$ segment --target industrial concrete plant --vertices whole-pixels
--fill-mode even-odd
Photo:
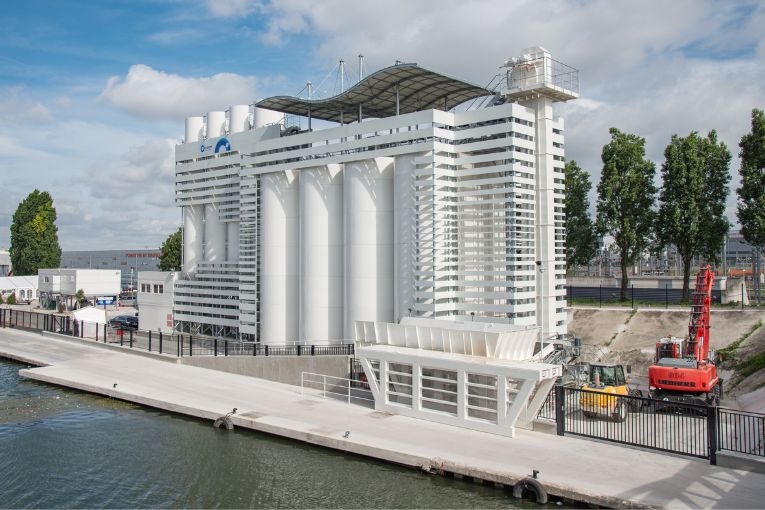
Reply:
[[[279,345],[290,344],[327,344],[353,341],[356,321],[396,323],[406,317],[494,323],[538,327],[543,339],[566,331],[563,120],[553,117],[553,102],[578,98],[578,71],[553,60],[546,49],[535,47],[508,61],[491,86],[483,87],[402,62],[368,75],[337,95],[323,99],[278,96],[186,119],[185,141],[176,147],[176,205],[183,209],[183,271],[175,285],[173,316],[176,330]]]

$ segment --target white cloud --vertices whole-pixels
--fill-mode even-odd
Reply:
[[[89,168],[80,175],[80,183],[89,189],[92,197],[114,203],[140,207],[144,210],[147,205],[163,208],[172,208],[174,204],[174,141],[169,139],[151,139],[130,147],[120,157],[92,163]]]
[[[315,59],[330,62],[364,52],[370,69],[391,65],[395,59],[412,62],[481,84],[487,83],[506,57],[518,55],[525,47],[538,44],[550,50],[555,58],[580,69],[581,99],[557,107],[565,118],[567,158],[576,160],[591,173],[594,187],[600,178],[600,148],[609,141],[608,128],[612,126],[646,137],[648,157],[660,167],[664,148],[673,133],[684,135],[695,129],[704,134],[715,128],[734,156],[729,211],[735,209],[735,189],[738,185],[738,140],[748,129],[751,108],[765,106],[765,37],[761,28],[765,20],[765,4],[754,2],[721,2],[691,0],[626,2],[557,0],[550,2],[491,0],[476,2],[442,0],[436,3],[389,0],[385,2],[350,2],[342,0],[278,0],[261,7],[268,20],[260,39],[269,44],[287,44],[306,35],[319,40]]]
[[[213,16],[220,17],[238,17],[245,16],[253,12],[258,6],[258,2],[251,0],[206,0],[205,2],[208,9]]]
[[[221,73],[208,77],[193,78],[162,72],[142,64],[132,65],[125,77],[114,76],[109,79],[100,97],[110,102],[118,108],[138,118],[152,120],[166,119],[176,121],[186,116],[200,114],[210,110],[223,109],[233,104],[249,103],[255,98],[256,78],[229,73]]]
[[[27,97],[23,87],[15,86],[6,89],[0,92],[0,119],[6,122],[17,125],[20,124],[27,125],[52,122],[53,118],[48,108],[40,102],[35,101]]]

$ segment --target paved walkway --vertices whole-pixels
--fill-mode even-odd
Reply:
[[[520,430],[514,439],[374,411],[358,406],[301,396],[300,388],[258,379],[167,362],[41,336],[37,333],[0,329],[0,356],[28,360],[48,366],[20,371],[26,377],[207,419],[214,419],[236,408],[235,425],[411,466],[438,469],[508,484],[530,474],[533,469],[540,470],[540,480],[552,494],[606,506],[647,506],[681,508],[761,508],[765,499],[765,476],[738,470],[714,467],[703,461],[621,447],[616,445]]]

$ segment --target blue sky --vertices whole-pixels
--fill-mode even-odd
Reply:
[[[526,46],[544,45],[554,57],[581,70],[582,98],[557,108],[566,120],[566,154],[591,172],[594,185],[600,176],[599,155],[611,125],[646,137],[649,157],[661,166],[663,149],[672,134],[716,129],[736,156],[738,139],[747,131],[752,107],[765,108],[765,2],[659,1],[554,0],[549,2],[494,0],[389,1],[301,0],[212,0],[52,1],[32,0],[4,4],[0,27],[0,159],[4,191],[0,206],[0,247],[8,245],[8,225],[17,203],[35,187],[52,192],[59,215],[59,238],[64,249],[112,249],[157,246],[180,223],[180,213],[173,205],[173,148],[182,135],[184,117],[275,94],[294,94],[310,79],[317,85],[343,57],[355,75],[357,53],[365,53],[367,72],[392,64],[396,59],[413,62],[478,83],[487,83],[507,57],[520,54]],[[737,186],[738,158],[734,157],[732,189]],[[728,213],[734,222],[735,199],[732,192]],[[333,78],[328,78],[325,92],[332,88]]]

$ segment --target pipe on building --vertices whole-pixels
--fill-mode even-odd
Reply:
[[[199,116],[193,116],[191,117],[187,117],[185,123],[185,143],[190,143],[199,141],[202,135],[204,126],[204,121],[203,117]]]
[[[221,222],[219,209],[217,204],[205,204],[205,211],[204,234],[205,242],[204,259],[206,262],[219,263],[224,261],[226,256],[225,248],[226,228]]]
[[[253,112],[253,129],[255,129],[268,125],[282,122],[284,115],[281,113],[276,111],[254,107]]]
[[[207,113],[207,123],[206,138],[214,138],[222,136],[225,132],[225,124],[226,120],[224,111],[212,111]]]
[[[250,109],[249,105],[234,105],[230,107],[229,114],[229,132],[231,134],[245,131],[250,129],[249,114]]]
[[[265,174],[261,176],[261,240],[259,248],[261,264],[260,279],[261,318],[260,341],[265,344],[293,344],[299,340],[299,204],[298,173],[290,171]]]
[[[198,263],[202,259],[203,233],[203,222],[204,206],[200,205],[187,205],[183,207],[183,221],[184,225],[183,236],[183,272],[188,273],[194,272]]]
[[[343,194],[343,177],[341,165],[334,164],[323,167],[301,170],[299,188],[300,194],[300,342],[306,344],[322,344],[337,343],[343,340]]]

